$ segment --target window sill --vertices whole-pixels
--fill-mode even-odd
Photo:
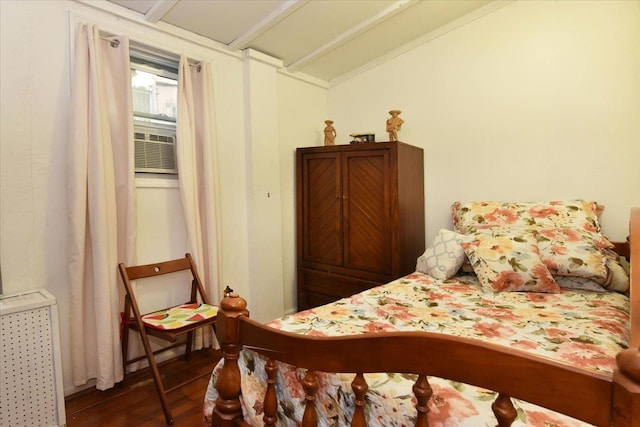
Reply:
[[[155,176],[147,177],[143,177],[135,176],[135,188],[179,188],[179,183],[177,177],[169,177],[159,176]]]

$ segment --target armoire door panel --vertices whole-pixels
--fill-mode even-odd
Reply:
[[[344,158],[343,187],[344,261],[344,267],[383,273],[390,272],[391,264],[391,258],[389,249],[390,233],[389,225],[390,219],[389,178],[389,158],[388,151],[375,151],[370,153],[345,153]]]
[[[303,219],[304,227],[303,259],[315,262],[341,265],[343,257],[342,248],[342,199],[341,195],[340,158],[335,155],[309,155],[304,157],[304,165],[306,172],[304,179]]]

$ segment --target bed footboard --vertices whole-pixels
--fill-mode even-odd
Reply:
[[[393,372],[418,374],[418,378],[413,387],[418,409],[417,426],[427,426],[428,401],[432,392],[426,376],[438,376],[494,390],[500,394],[492,406],[500,426],[509,426],[516,416],[510,397],[526,400],[598,426],[638,426],[637,404],[640,393],[635,367],[638,355],[637,349],[624,352],[620,357],[622,365],[612,380],[609,375],[589,372],[522,352],[472,340],[423,332],[391,333],[336,337],[312,337],[284,332],[263,326],[247,317],[245,301],[237,296],[228,296],[223,301],[218,330],[223,348],[224,366],[218,380],[217,388],[219,395],[213,414],[214,426],[227,426],[243,425],[240,399],[240,371],[238,366],[239,342],[244,346],[264,355],[271,361],[267,363],[268,388],[264,400],[264,425],[274,425],[277,405],[274,383],[277,366],[275,360],[306,369],[307,373],[302,381],[307,403],[302,426],[315,426],[317,419],[313,403],[318,386],[315,371],[356,373],[352,386],[356,410],[352,422],[356,426],[364,426],[364,397],[368,387],[363,374],[370,372]],[[575,399],[577,389],[581,399]],[[333,354],[343,357],[326,357]],[[631,373],[627,368],[630,359]],[[550,395],[547,390],[555,390]]]

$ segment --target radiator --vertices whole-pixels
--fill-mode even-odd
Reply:
[[[58,317],[56,299],[45,290],[35,290],[17,294],[0,296],[0,427],[39,427],[62,426],[66,423],[62,377]]]

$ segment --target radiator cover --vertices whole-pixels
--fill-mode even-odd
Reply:
[[[43,426],[64,426],[66,422],[62,378],[59,331],[56,299],[45,290],[35,290],[17,294],[0,296],[0,380],[2,384],[0,388],[0,426],[24,427]]]

